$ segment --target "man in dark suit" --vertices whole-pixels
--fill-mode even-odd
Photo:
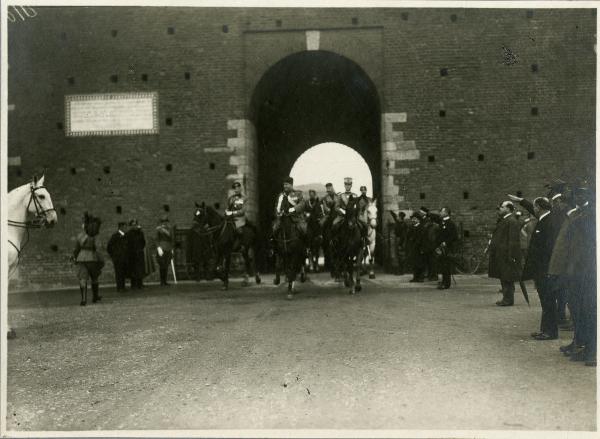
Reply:
[[[449,289],[451,285],[451,276],[454,270],[454,263],[452,258],[456,251],[456,247],[459,239],[457,227],[450,218],[451,212],[449,208],[443,207],[440,211],[441,226],[437,246],[437,252],[439,255],[438,265],[442,276],[442,280],[438,285],[437,289]]]
[[[128,268],[127,264],[128,256],[128,242],[124,230],[126,226],[126,222],[118,222],[118,229],[111,237],[107,245],[107,251],[111,258],[112,259],[115,273],[117,291],[121,292],[125,290],[125,280]]]
[[[406,268],[406,247],[407,233],[410,226],[409,222],[405,218],[406,214],[402,211],[397,214],[391,210],[390,212],[394,221],[394,228],[393,228],[396,239],[396,243],[395,247],[398,266],[397,275],[404,275]]]
[[[490,241],[489,254],[489,277],[499,279],[501,283],[503,296],[502,300],[495,302],[499,306],[510,306],[514,305],[514,293],[515,289],[514,282],[520,280],[521,274],[520,225],[514,214],[514,204],[510,201],[504,201],[498,208],[500,219]]]
[[[424,276],[425,264],[423,246],[423,242],[425,238],[425,233],[423,223],[423,218],[420,212],[416,212],[410,217],[413,223],[407,232],[407,249],[413,272],[413,278],[408,282],[424,282]]]
[[[558,338],[558,323],[556,295],[556,290],[552,285],[548,275],[548,267],[555,239],[552,221],[550,215],[552,206],[547,198],[541,197],[535,199],[533,203],[534,213],[538,220],[530,241],[525,264],[521,280],[528,280],[533,279],[539,296],[542,309],[540,332],[533,332],[531,336],[537,340],[553,340]]]

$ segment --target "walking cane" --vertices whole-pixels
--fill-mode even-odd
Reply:
[[[171,265],[174,281],[175,284],[177,284],[177,280],[175,268],[174,261],[175,260],[171,259]]]

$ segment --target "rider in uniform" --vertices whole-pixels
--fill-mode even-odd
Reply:
[[[320,220],[321,226],[324,229],[330,226],[336,214],[335,206],[338,204],[338,196],[335,191],[331,182],[325,185],[326,189],[326,194],[321,201],[321,206],[322,216]]]
[[[276,236],[281,224],[281,217],[284,213],[282,209],[283,200],[286,198],[289,206],[287,213],[291,215],[292,220],[296,227],[300,235],[301,239],[306,240],[307,226],[304,216],[305,202],[302,195],[302,192],[293,189],[293,177],[286,177],[283,181],[283,191],[277,198],[275,210],[276,218],[273,224],[273,236]]]
[[[232,186],[234,193],[228,199],[228,206],[225,212],[226,218],[233,218],[236,228],[236,232],[241,235],[243,232],[243,228],[248,224],[246,216],[246,208],[247,198],[242,193],[242,187],[240,182],[234,182]]]
[[[345,192],[338,194],[338,201],[335,208],[337,215],[333,222],[332,229],[334,233],[339,229],[341,221],[344,219],[346,213],[346,209],[350,200],[359,197],[351,191],[352,185],[352,178],[346,177],[344,180]],[[357,216],[358,222],[363,240],[366,240],[367,226],[360,214]],[[359,202],[359,208],[362,208],[361,203],[366,202],[362,198]],[[368,199],[366,196],[366,186],[364,197]]]

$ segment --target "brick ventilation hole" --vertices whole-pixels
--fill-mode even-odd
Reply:
[[[228,25],[223,25],[222,28],[222,32],[224,33],[228,33],[229,30]]]
[[[145,82],[148,81],[148,75],[146,74],[142,74],[141,76],[141,80]]]
[[[58,130],[62,130],[63,128],[63,124],[60,122],[59,121],[56,125]]]
[[[402,14],[401,12],[401,18],[403,21],[407,21],[409,17],[409,14],[407,12],[403,12]]]
[[[441,69],[440,70],[440,75],[443,76],[448,76],[448,70],[447,68],[443,68]]]
[[[419,198],[421,199],[425,199],[426,197],[425,193],[420,193]]]
[[[62,216],[66,215],[66,209],[63,207],[61,207],[59,211],[61,215],[64,215]]]
[[[186,72],[184,73],[184,77],[186,80],[190,80],[191,76],[190,72]]]
[[[445,117],[446,115],[446,111],[444,110],[440,110],[439,112],[439,116],[441,117]]]
[[[69,77],[68,80],[69,85],[74,85],[75,81],[75,78],[73,77]]]
[[[463,232],[463,236],[466,238],[470,237],[470,232],[468,230],[464,230]]]
[[[172,124],[172,118],[166,118],[166,121],[165,122],[167,126],[171,126]]]
[[[520,190],[516,192],[516,196],[518,197],[522,197],[523,194],[522,191],[521,192]]]
[[[532,107],[531,110],[531,115],[536,116],[538,115],[538,108],[536,107]]]
[[[534,73],[538,72],[538,65],[536,64],[532,64],[531,67],[531,71]]]
[[[213,206],[217,211],[220,207],[220,203],[216,202],[215,202]]]
[[[479,154],[478,157],[478,161],[484,161],[484,156],[483,154]]]
[[[451,22],[456,22],[457,20],[457,16],[456,14],[452,14],[450,17]]]
[[[113,38],[117,36],[118,32],[117,30],[113,30],[112,29],[111,34]]]
[[[526,17],[530,19],[533,18],[534,14],[533,10],[527,10],[526,15]]]
[[[165,171],[171,172],[173,168],[172,164],[167,164],[165,168],[167,170]]]
[[[76,175],[77,173],[76,168],[70,168],[70,172],[72,175]]]
[[[463,191],[463,199],[469,199],[469,192],[465,191],[464,193]]]
[[[111,170],[110,166],[104,166],[103,168],[103,172],[106,174],[110,174]]]
[[[354,25],[358,25],[358,19],[357,17],[353,17],[352,20],[352,24]]]
[[[102,180],[102,178],[98,177],[97,180],[99,182],[103,181]]]
[[[119,204],[117,207],[116,205],[116,212],[117,214],[121,214],[122,212],[122,208]]]
[[[214,170],[215,168],[215,163],[210,162],[212,163],[209,164],[209,169]]]
[[[428,162],[435,162],[435,157],[434,155],[430,155],[429,157],[428,155]]]
[[[117,83],[118,81],[118,75],[111,75],[110,77],[110,81],[114,83]]]
[[[528,152],[527,155],[527,159],[530,160],[534,159],[535,157],[535,153],[533,152]]]
[[[167,28],[167,32],[169,35],[173,35],[175,32],[175,28],[173,27],[169,27]]]
[[[57,245],[56,244],[52,244],[50,247],[50,249],[54,252],[58,252],[59,249]]]
[[[20,177],[22,176],[22,172],[21,168],[17,168],[16,170],[16,174],[19,178]]]
[[[282,27],[282,20],[276,20],[276,27]]]
[[[166,205],[163,205],[163,209],[165,212],[169,212],[170,210],[170,206],[168,204],[164,204]]]

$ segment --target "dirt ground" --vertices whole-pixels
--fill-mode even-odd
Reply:
[[[530,284],[531,308],[517,295],[516,307],[496,308],[498,282],[477,276],[458,276],[451,290],[438,291],[434,283],[410,284],[407,276],[379,275],[375,281],[365,280],[363,292],[354,296],[322,274],[301,285],[293,301],[286,301],[283,287],[275,287],[267,275],[262,285],[243,288],[235,281],[229,291],[220,291],[217,282],[190,283],[167,287],[150,286],[141,292],[116,293],[113,286],[104,288],[102,303],[80,307],[78,291],[9,294],[9,323],[17,330],[17,338],[8,342],[8,430],[215,429],[393,429],[596,430],[596,368],[569,361],[557,351],[560,345],[569,343],[572,332],[561,332],[561,341],[533,341],[528,335],[539,328],[540,309],[537,295]]]

